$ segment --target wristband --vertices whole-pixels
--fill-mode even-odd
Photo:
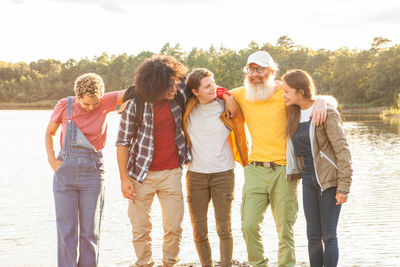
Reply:
[[[221,87],[217,87],[216,92],[216,97],[218,98],[222,98],[223,94],[226,94],[230,96],[232,95],[228,92],[226,88]]]

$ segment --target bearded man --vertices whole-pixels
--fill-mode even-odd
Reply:
[[[253,266],[267,266],[268,259],[264,254],[264,250],[260,233],[260,226],[267,208],[270,204],[279,239],[278,266],[295,266],[295,252],[293,228],[297,215],[298,206],[297,199],[297,180],[292,180],[286,178],[286,136],[285,132],[287,121],[286,107],[282,96],[283,92],[280,82],[275,82],[275,75],[278,69],[272,57],[266,51],[257,51],[249,56],[244,70],[246,74],[244,87],[237,88],[230,91],[239,105],[242,111],[251,136],[252,144],[251,152],[249,156],[249,163],[244,169],[245,182],[243,186],[241,212],[243,237],[246,243],[249,263]],[[326,99],[319,98],[316,102],[313,114],[313,121],[320,118],[324,120],[326,116]],[[333,103],[337,100],[329,100]]]

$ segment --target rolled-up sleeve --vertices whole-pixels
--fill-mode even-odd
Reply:
[[[134,129],[135,109],[135,101],[131,100],[121,116],[120,121],[117,139],[116,144],[116,146],[130,146],[132,143],[132,138]]]

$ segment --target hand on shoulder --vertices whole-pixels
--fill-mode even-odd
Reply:
[[[283,82],[279,80],[275,80],[274,93],[275,93],[281,89],[283,85]]]

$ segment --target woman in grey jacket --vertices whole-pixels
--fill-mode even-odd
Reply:
[[[310,123],[310,117],[314,102],[315,87],[312,79],[307,72],[300,70],[294,70],[287,73],[283,76],[284,99],[288,108],[287,140],[287,172],[288,178],[302,178],[303,190],[303,204],[307,227],[307,232],[310,267],[323,266],[337,266],[339,254],[337,236],[337,227],[341,205],[346,202],[350,187],[352,171],[350,150],[346,139],[339,113],[336,109],[328,108],[327,118],[325,122],[318,126]]]

